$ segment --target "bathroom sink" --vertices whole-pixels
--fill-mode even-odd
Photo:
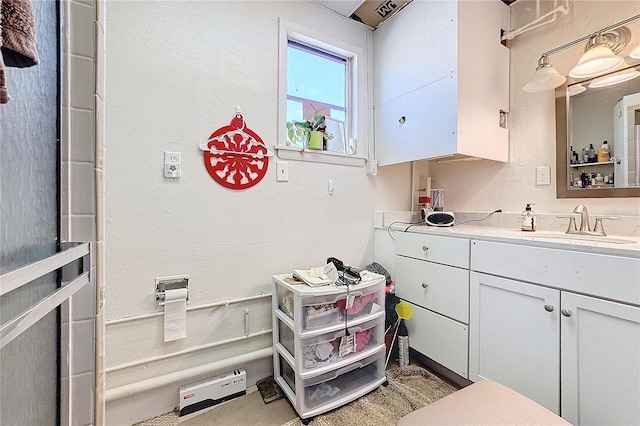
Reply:
[[[564,240],[578,240],[598,242],[606,243],[619,244],[635,244],[639,241],[617,238],[613,238],[609,236],[590,235],[572,234],[550,234],[540,233],[536,232],[535,235],[531,235],[532,237],[545,238]]]

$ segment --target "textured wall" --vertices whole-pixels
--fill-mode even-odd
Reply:
[[[566,16],[559,15],[555,22],[517,36],[512,42],[511,52],[509,129],[510,133],[510,163],[503,164],[486,161],[456,162],[430,164],[429,170],[438,187],[445,187],[447,208],[460,211],[491,211],[498,208],[511,212],[521,212],[529,201],[536,204],[535,211],[550,213],[569,213],[577,203],[586,203],[590,213],[632,215],[640,215],[640,200],[636,198],[614,199],[556,199],[555,146],[555,111],[553,91],[541,93],[527,93],[521,90],[535,69],[539,56],[544,52],[623,20],[640,12],[638,1],[610,0],[584,1],[569,1],[570,11]],[[566,75],[579,58],[585,48],[583,44],[550,56],[551,61],[560,74]],[[519,0],[511,8],[512,25],[521,26],[534,18],[536,2],[527,0]],[[552,183],[547,186],[535,186],[536,166],[552,165]],[[620,55],[625,56],[632,46],[640,43],[640,22],[629,24],[635,41],[622,51]],[[551,9],[554,2],[542,1],[542,13]]]
[[[289,161],[289,182],[275,182],[275,158],[270,161],[267,176],[250,190],[234,191],[222,187],[207,174],[198,145],[219,127],[228,125],[239,104],[249,126],[271,147],[276,143],[278,95],[278,21],[280,17],[367,50],[368,29],[304,2],[246,2],[106,1],[105,180],[105,295],[107,391],[175,371],[272,346],[270,334],[203,350],[195,348],[244,335],[244,308],[250,309],[250,334],[271,329],[271,299],[188,312],[186,339],[163,343],[162,316],[122,323],[118,320],[162,311],[155,307],[154,277],[181,274],[190,274],[190,307],[272,291],[270,275],[323,264],[330,255],[361,267],[374,260],[373,210],[406,210],[409,205],[409,165],[387,168],[375,178],[366,175],[364,167]],[[162,176],[164,150],[182,152],[182,177],[173,183]],[[127,399],[107,404],[107,420],[125,419]],[[152,404],[164,399],[166,412],[177,403],[177,385],[168,393],[156,392]],[[183,355],[133,366],[141,359],[160,357],[182,351]],[[130,419],[140,416],[142,403],[129,404]],[[329,178],[335,185],[334,196],[327,192]],[[271,375],[269,369],[260,371],[260,378]]]

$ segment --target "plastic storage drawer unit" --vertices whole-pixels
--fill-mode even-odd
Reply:
[[[275,379],[305,424],[313,417],[346,404],[370,392],[386,382],[384,371],[385,352],[384,335],[385,314],[384,309],[384,276],[368,272],[362,283],[348,287],[332,285],[313,287],[291,281],[291,275],[273,275],[273,325],[274,371]]]

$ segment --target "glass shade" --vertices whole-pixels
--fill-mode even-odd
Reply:
[[[636,59],[640,59],[640,44],[633,49],[631,51],[629,54],[630,57]]]
[[[582,93],[587,90],[583,85],[578,83],[579,84],[574,84],[569,86],[568,88],[569,96],[574,96],[579,94]]]
[[[624,59],[616,55],[607,47],[603,45],[596,45],[583,54],[578,63],[575,67],[571,69],[569,75],[574,78],[590,78],[613,70],[624,63]]]
[[[634,69],[628,69],[623,71],[615,73],[605,76],[594,79],[589,85],[589,88],[593,88],[604,87],[613,85],[631,80],[640,76],[640,72],[639,72]]]
[[[566,81],[566,77],[559,74],[552,65],[548,64],[536,69],[529,81],[522,89],[526,92],[540,92],[553,89],[560,86]]]

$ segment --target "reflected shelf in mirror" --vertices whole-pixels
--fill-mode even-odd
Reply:
[[[636,78],[614,85],[603,87],[589,87],[593,80],[602,79],[603,75],[591,79],[570,81],[556,89],[556,144],[557,198],[579,198],[640,197],[640,78]],[[571,161],[573,148],[579,154],[582,150],[599,149],[605,140],[609,142],[611,161],[575,163],[576,157]],[[587,184],[575,186],[576,173],[593,174],[605,169],[602,174],[610,174],[615,177],[613,185],[599,182],[595,185]],[[640,71],[640,62],[621,70],[617,70],[613,73]],[[575,90],[580,85],[581,91]]]

